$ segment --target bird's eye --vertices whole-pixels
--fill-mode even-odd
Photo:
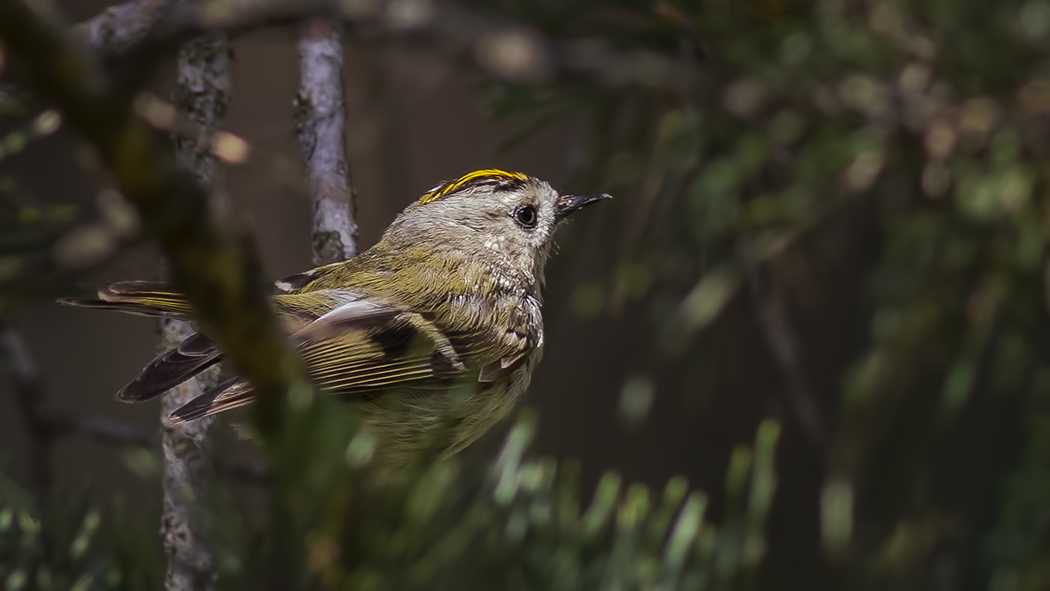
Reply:
[[[525,228],[534,228],[538,220],[536,208],[530,205],[526,205],[517,208],[514,213],[514,217],[518,224]]]

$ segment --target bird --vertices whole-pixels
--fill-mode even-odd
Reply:
[[[549,183],[523,173],[484,168],[436,185],[397,215],[376,244],[355,257],[280,279],[271,285],[270,294],[281,324],[303,361],[313,387],[355,407],[376,444],[374,461],[387,467],[408,464],[444,427],[442,458],[459,452],[507,415],[528,386],[545,347],[542,313],[545,265],[551,253],[555,231],[564,220],[586,206],[610,198],[609,194],[561,195]],[[117,399],[130,403],[152,399],[222,361],[223,353],[199,326],[197,331],[147,364],[140,374],[117,393]],[[63,298],[60,303],[76,307],[106,309],[154,317],[194,320],[194,307],[174,286],[157,281],[122,281],[101,287],[93,297]],[[245,406],[254,400],[250,383],[235,375],[171,412],[167,422],[175,425]]]

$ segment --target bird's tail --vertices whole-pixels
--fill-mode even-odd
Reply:
[[[61,304],[79,307],[115,310],[147,316],[184,318],[191,316],[194,311],[192,307],[182,294],[175,291],[170,285],[159,282],[141,281],[128,281],[115,283],[99,289],[95,298],[66,298],[58,300]]]
[[[207,337],[199,333],[194,333],[173,349],[160,355],[144,368],[138,377],[121,389],[117,396],[120,401],[137,402],[155,397],[176,386],[221,361],[221,353]],[[182,294],[175,291],[170,285],[159,282],[141,281],[127,281],[115,283],[99,289],[95,298],[68,298],[58,300],[62,304],[79,307],[114,310],[153,317],[190,318],[195,311]]]
[[[191,400],[171,413],[169,420],[171,424],[176,425],[244,406],[254,401],[251,389],[248,383],[241,378],[234,377],[217,385],[209,391]]]
[[[137,378],[122,388],[117,395],[118,400],[126,402],[137,402],[153,398],[193,377],[221,361],[221,353],[207,337],[199,333],[195,333],[183,341],[175,348],[158,356],[145,367]]]

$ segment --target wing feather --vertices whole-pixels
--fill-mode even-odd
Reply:
[[[447,388],[456,379],[493,380],[528,355],[530,345],[526,340],[491,334],[481,329],[462,331],[450,336],[443,332],[432,319],[359,296],[349,296],[342,305],[302,326],[292,337],[298,348],[310,378],[319,390],[342,397],[372,394],[401,386],[422,390]],[[178,422],[191,420],[245,405],[252,400],[250,387],[245,381],[235,379],[196,399],[172,413],[172,420]],[[300,294],[275,297],[291,301]],[[331,293],[319,297],[337,297]]]
[[[118,401],[135,402],[151,399],[172,388],[221,361],[221,353],[207,337],[199,333],[194,333],[173,349],[162,354],[149,363],[135,380],[124,386],[117,394]]]

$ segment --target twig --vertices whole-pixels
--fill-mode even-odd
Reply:
[[[738,245],[738,257],[743,268],[750,297],[761,332],[774,359],[785,379],[788,405],[797,424],[804,434],[818,464],[823,465],[827,449],[827,437],[814,396],[800,366],[797,342],[782,311],[762,296],[760,270],[741,239]]]
[[[103,443],[143,447],[157,447],[160,442],[159,433],[140,431],[130,426],[104,417],[76,416],[69,413],[54,411],[49,411],[42,414],[41,419],[48,435],[52,437],[81,434]]]
[[[95,16],[70,28],[68,33],[72,39],[91,49],[110,54],[119,54],[135,46],[154,30],[156,25],[170,17],[173,8],[180,0],[130,0],[129,2],[107,8]],[[32,99],[18,85],[10,83],[0,83],[0,115],[9,114],[21,114]]]
[[[524,84],[591,79],[608,86],[642,86],[680,91],[705,85],[709,76],[691,60],[646,49],[620,49],[595,39],[575,40],[551,39],[530,26],[468,7],[429,0],[400,0],[396,2],[341,2],[333,0],[252,0],[181,3],[176,0],[136,0],[110,9],[70,30],[72,38],[107,55],[120,74],[117,86],[129,94],[146,83],[158,63],[186,41],[206,34],[225,33],[232,37],[258,29],[323,18],[346,25],[360,40],[417,45],[477,67],[495,78]],[[0,83],[0,114],[14,110],[13,106],[28,101],[18,86]]]
[[[212,0],[189,6],[182,6],[162,26],[158,26],[122,63],[124,83],[129,89],[141,85],[155,63],[183,41],[210,32],[224,32],[234,35],[268,26],[281,25],[309,18],[324,18],[343,23],[359,40],[419,45],[479,68],[494,78],[527,84],[593,79],[609,86],[633,85],[678,90],[701,85],[707,76],[692,61],[644,49],[619,49],[598,40],[561,40],[549,38],[531,26],[461,5],[423,0],[400,0],[396,2],[340,2],[332,0],[247,0],[240,2]]]
[[[51,442],[45,425],[41,419],[40,409],[43,393],[41,381],[36,364],[30,355],[20,334],[11,327],[6,320],[0,317],[0,347],[8,364],[14,388],[15,398],[27,432],[26,455],[30,489],[39,505],[45,501],[50,485],[49,461]]]
[[[123,4],[109,7],[93,17],[72,27],[69,32],[74,39],[90,48],[111,53],[123,52],[140,42],[153,31],[157,24],[168,18],[179,0],[132,0]]]
[[[164,504],[161,531],[168,558],[166,585],[167,591],[187,591],[213,587],[215,579],[212,554],[205,541],[207,537],[207,506],[211,498],[211,456],[207,430],[213,419],[209,417],[176,425],[169,424],[168,417],[171,412],[210,390],[218,381],[218,368],[212,368],[172,389],[163,397],[161,405],[162,447],[165,463],[163,480]],[[180,49],[174,95],[174,104],[194,125],[199,133],[190,137],[175,135],[176,155],[181,165],[192,173],[201,185],[212,188],[212,209],[224,209],[226,205],[216,160],[211,151],[210,135],[222,124],[228,103],[230,87],[228,62],[229,46],[224,35],[214,35],[189,41]],[[158,348],[163,352],[173,349],[196,332],[190,322],[163,318]]]
[[[26,450],[29,467],[30,487],[38,501],[43,499],[50,485],[50,477],[48,457],[54,438],[73,435],[82,435],[105,444],[157,448],[160,444],[160,433],[146,432],[105,417],[79,416],[67,412],[41,409],[42,386],[38,370],[19,333],[0,316],[0,350],[11,374],[17,404],[28,432]],[[273,476],[266,468],[258,465],[217,460],[214,465],[217,472],[245,482],[262,485],[270,482]]]
[[[299,45],[301,64],[301,84],[296,100],[296,120],[298,137],[302,148],[313,206],[312,244],[314,265],[320,265],[345,260],[356,255],[357,226],[355,220],[355,204],[344,147],[345,129],[345,102],[344,98],[342,28],[340,24],[322,20],[315,20],[306,24]]]
[[[130,426],[104,417],[78,416],[58,411],[43,411],[40,418],[48,436],[53,438],[65,436],[82,435],[104,444],[159,449],[161,444],[160,431],[150,432],[142,431]],[[213,464],[217,473],[249,483],[262,485],[269,484],[272,480],[272,473],[264,466],[254,463],[241,463],[216,458]]]
[[[161,522],[161,535],[168,558],[165,588],[169,591],[188,591],[213,588],[215,578],[212,555],[205,541],[207,537],[207,507],[212,497],[211,456],[207,430],[212,421],[211,417],[176,425],[169,424],[167,418],[172,411],[205,392],[216,383],[218,368],[211,368],[203,373],[178,385],[163,396],[160,407],[161,435],[161,446],[164,458],[163,487],[163,510]],[[189,322],[172,319],[162,319],[158,349],[166,351],[172,349],[196,331]]]
[[[302,367],[287,343],[263,289],[265,280],[253,251],[247,247],[225,213],[209,207],[207,193],[178,167],[169,145],[133,112],[132,95],[109,80],[93,57],[82,52],[59,30],[17,0],[0,0],[0,33],[7,50],[21,59],[37,87],[52,98],[65,117],[97,150],[101,161],[113,176],[120,192],[137,208],[146,231],[157,237],[172,267],[172,274],[238,373],[251,382],[258,401],[254,406],[257,430],[264,439],[281,428],[281,404],[289,379],[302,380]]]

